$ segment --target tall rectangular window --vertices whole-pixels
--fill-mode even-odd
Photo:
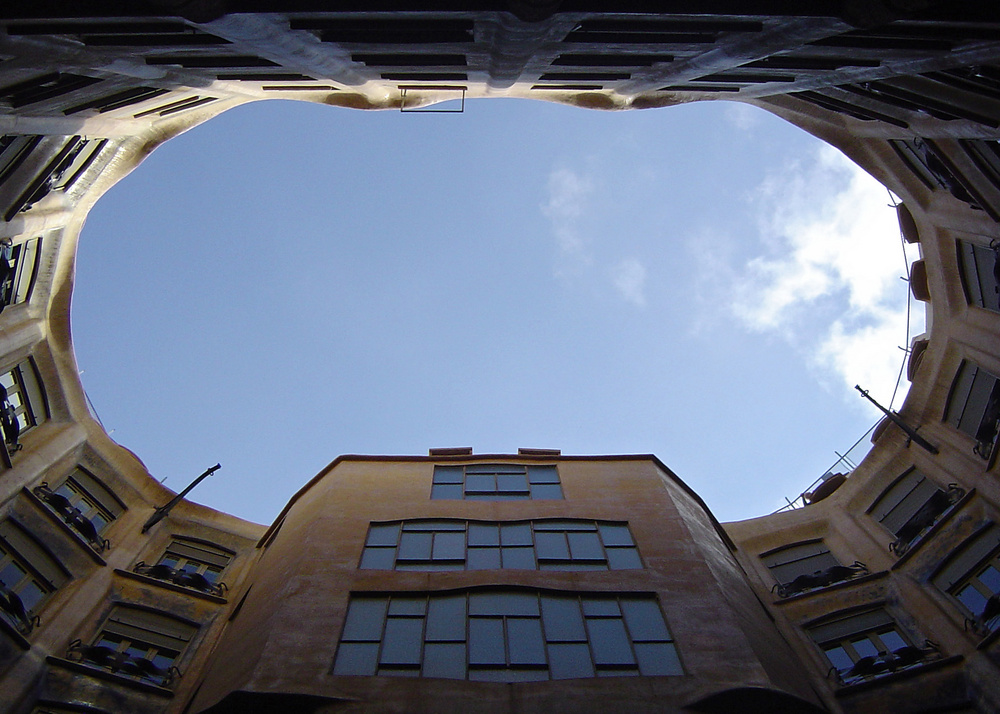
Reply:
[[[992,524],[978,532],[949,557],[932,577],[932,583],[953,598],[967,617],[971,618],[977,631],[984,635],[1000,628],[1000,527]]]
[[[552,465],[483,464],[435,466],[431,496],[432,499],[499,500],[543,500],[562,499],[563,496],[556,466]]]
[[[546,519],[512,522],[492,522],[439,519],[373,523],[370,527],[360,565],[361,569],[438,570],[529,569],[550,570],[619,570],[643,568],[638,550],[626,523],[570,519]]]
[[[37,373],[30,361],[24,361],[5,371],[0,373],[0,424],[8,453],[11,454],[21,449],[20,437],[26,432],[43,421],[47,416],[45,402]]]
[[[890,546],[890,550],[901,556],[966,492],[954,485],[945,490],[916,470],[911,469],[891,484],[876,500],[869,509],[869,514],[897,538]]]
[[[944,419],[947,423],[975,439],[974,453],[987,460],[991,458],[996,447],[1000,422],[1000,381],[995,375],[967,360],[963,360],[953,382],[947,405]]]
[[[962,240],[957,242],[962,281],[966,296],[970,304],[996,312],[1000,312],[1000,289],[997,278],[999,249]]]
[[[7,306],[23,302],[28,299],[36,274],[40,239],[32,238],[21,243],[14,245],[0,240],[0,313]]]
[[[684,674],[674,644],[655,597],[645,595],[575,594],[530,590],[497,590],[387,595],[354,595],[351,599],[333,668],[333,674],[416,676],[499,682],[534,681],[602,676],[651,676]]]
[[[33,627],[35,617],[52,593],[69,579],[67,571],[32,536],[11,520],[0,521],[0,597],[0,615],[24,635],[30,632]]]

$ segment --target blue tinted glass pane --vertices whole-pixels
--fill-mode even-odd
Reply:
[[[507,493],[513,492],[524,493],[528,493],[528,485],[527,478],[521,474],[502,474],[497,476],[497,491]]]
[[[348,611],[342,636],[343,640],[377,641],[381,639],[383,624],[387,606],[387,598],[356,598],[351,600]]]
[[[462,532],[448,532],[444,533],[438,533],[434,535],[432,555],[433,559],[455,559],[464,560],[465,556],[465,534]]]
[[[421,655],[423,624],[423,618],[389,618],[386,623],[385,633],[380,660],[380,664],[398,665],[419,664]]]
[[[558,484],[559,482],[557,470],[555,466],[532,466],[527,468],[529,481],[533,484]]]
[[[467,555],[467,569],[472,570],[488,570],[501,568],[500,548],[469,548]]]
[[[398,616],[403,615],[416,616],[420,616],[424,615],[427,601],[425,597],[421,596],[408,597],[406,596],[393,596],[390,602],[388,612],[390,616]]]
[[[435,484],[432,488],[431,499],[438,499],[461,500],[463,497],[463,489],[461,484]]]
[[[561,500],[563,495],[559,484],[531,484],[530,489],[532,500]]]
[[[979,575],[978,578],[992,593],[996,593],[1000,592],[1000,571],[991,565],[986,567]]]
[[[535,540],[537,552],[539,559],[567,559],[569,556],[569,551],[566,539],[565,534],[556,532],[535,532]]]
[[[604,552],[599,538],[597,533],[589,532],[572,532],[567,534],[571,553],[573,559],[604,560]]]
[[[529,616],[535,616],[539,615],[538,596],[533,592],[506,592],[500,594],[501,610],[502,614],[508,615]]]
[[[878,650],[874,644],[868,638],[860,638],[858,639],[851,640],[851,644],[860,657],[876,656],[878,654]]]
[[[488,474],[467,474],[465,488],[466,493],[496,493],[496,485],[495,476]]]
[[[531,570],[536,569],[536,566],[533,547],[503,547],[502,552],[503,569],[526,569]]]
[[[22,587],[18,593],[23,605],[24,609],[30,613],[34,610],[44,597],[45,593],[36,582],[32,580]]]
[[[643,567],[638,552],[635,548],[626,547],[624,548],[607,548],[605,552],[607,557],[609,567],[613,570],[640,569]]]
[[[0,572],[0,582],[9,588],[13,588],[18,583],[27,576],[27,571],[14,562],[8,562]]]
[[[674,645],[670,643],[635,643],[635,649],[636,657],[638,661],[640,673],[645,676],[679,675],[683,673]]]
[[[618,617],[621,613],[617,601],[612,598],[601,598],[587,597],[582,599],[583,612],[588,616],[605,616]]]
[[[895,631],[888,631],[886,632],[879,633],[879,638],[883,644],[886,651],[894,651],[907,646],[908,643]]]
[[[589,647],[585,642],[580,644],[548,644],[549,664],[552,679],[566,679],[594,677],[594,668],[591,659]]]
[[[420,532],[404,532],[401,537],[398,552],[398,559],[403,560],[419,559],[424,560],[431,558],[432,538],[433,534]]]
[[[472,618],[469,622],[469,665],[505,665],[505,654],[502,619],[497,618]]]
[[[365,548],[362,557],[360,565],[360,569],[392,569],[395,562],[395,548]]]
[[[579,603],[577,599],[572,597],[544,596],[541,599],[542,615],[546,637],[549,642],[577,642],[586,641],[586,635]]]
[[[501,545],[508,546],[512,545],[531,546],[532,542],[530,525],[527,523],[511,523],[509,524],[501,524],[500,529],[501,541]]]
[[[645,641],[667,640],[671,639],[658,604],[653,599],[632,599],[622,598],[620,605],[632,640],[636,642]]]
[[[499,545],[499,529],[497,524],[469,523],[468,530],[468,544],[471,546],[480,546]]]
[[[540,620],[536,618],[519,618],[513,617],[507,619],[507,635],[510,654],[510,661],[512,665],[545,665],[545,651]]]
[[[634,544],[628,527],[623,524],[607,524],[601,523],[599,527],[603,543],[607,546],[626,546]]]
[[[429,600],[425,638],[428,642],[435,641],[464,641],[466,637],[466,596],[460,596],[433,597]]]
[[[378,651],[378,643],[342,643],[338,650],[333,673],[337,675],[353,675],[370,676],[375,675]]]
[[[464,475],[462,466],[435,466],[433,480],[434,484],[462,484]]]
[[[430,642],[425,645],[422,676],[455,679],[466,679],[466,645],[462,643],[438,643]]]
[[[609,618],[593,619],[587,618],[586,623],[594,656],[594,660],[597,665],[630,665],[635,663],[627,634],[622,620]]]
[[[838,670],[844,672],[848,670],[853,666],[853,662],[849,656],[843,648],[839,646],[835,646],[824,650],[825,654],[833,666]]]

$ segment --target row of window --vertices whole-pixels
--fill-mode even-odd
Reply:
[[[547,570],[616,570],[642,568],[642,563],[627,524],[586,520],[556,519],[510,522],[489,522],[440,519],[436,520],[415,520],[371,524],[360,564],[362,569],[430,570],[534,569]]]
[[[500,500],[545,500],[562,499],[563,495],[556,466],[551,465],[483,464],[434,466],[431,499]]]
[[[486,589],[443,593],[408,593],[404,595],[358,595],[351,598],[333,669],[333,674],[417,676],[499,682],[532,681],[602,676],[677,675],[684,673],[660,607],[653,596],[629,594],[566,594],[534,590]]]

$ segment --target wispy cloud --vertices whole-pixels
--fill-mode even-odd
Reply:
[[[581,228],[581,224],[594,189],[594,182],[590,176],[567,168],[556,168],[549,174],[547,189],[548,193],[546,202],[542,206],[542,212],[550,221],[563,264],[560,271],[566,268],[566,261],[572,264],[589,263],[591,258],[587,250],[587,241]]]
[[[780,334],[805,352],[813,365],[838,374],[848,388],[860,382],[888,398],[894,388],[903,354],[897,347],[905,341],[906,309],[905,287],[898,278],[905,273],[895,213],[889,205],[889,196],[881,185],[831,147],[823,147],[811,164],[793,166],[762,184],[756,197],[763,253],[749,260],[735,275],[731,312],[750,330]]]
[[[725,104],[725,117],[734,127],[742,131],[749,131],[755,128],[763,111],[752,105],[728,100]]]
[[[645,292],[645,285],[647,272],[644,264],[635,257],[623,259],[611,268],[611,272],[613,285],[622,297],[627,301],[639,307],[644,307],[646,303]]]

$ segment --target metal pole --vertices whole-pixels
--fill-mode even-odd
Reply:
[[[922,437],[912,428],[904,422],[899,416],[885,408],[870,396],[868,391],[863,389],[858,385],[854,386],[864,397],[870,401],[884,413],[889,419],[903,430],[913,442],[917,444],[932,454],[938,454],[939,450],[933,445]]]
[[[222,467],[218,463],[214,466],[209,468],[199,476],[189,485],[166,504],[157,508],[141,529],[141,533],[146,533],[151,527],[167,516],[170,511],[179,502],[196,486],[203,480]]]

